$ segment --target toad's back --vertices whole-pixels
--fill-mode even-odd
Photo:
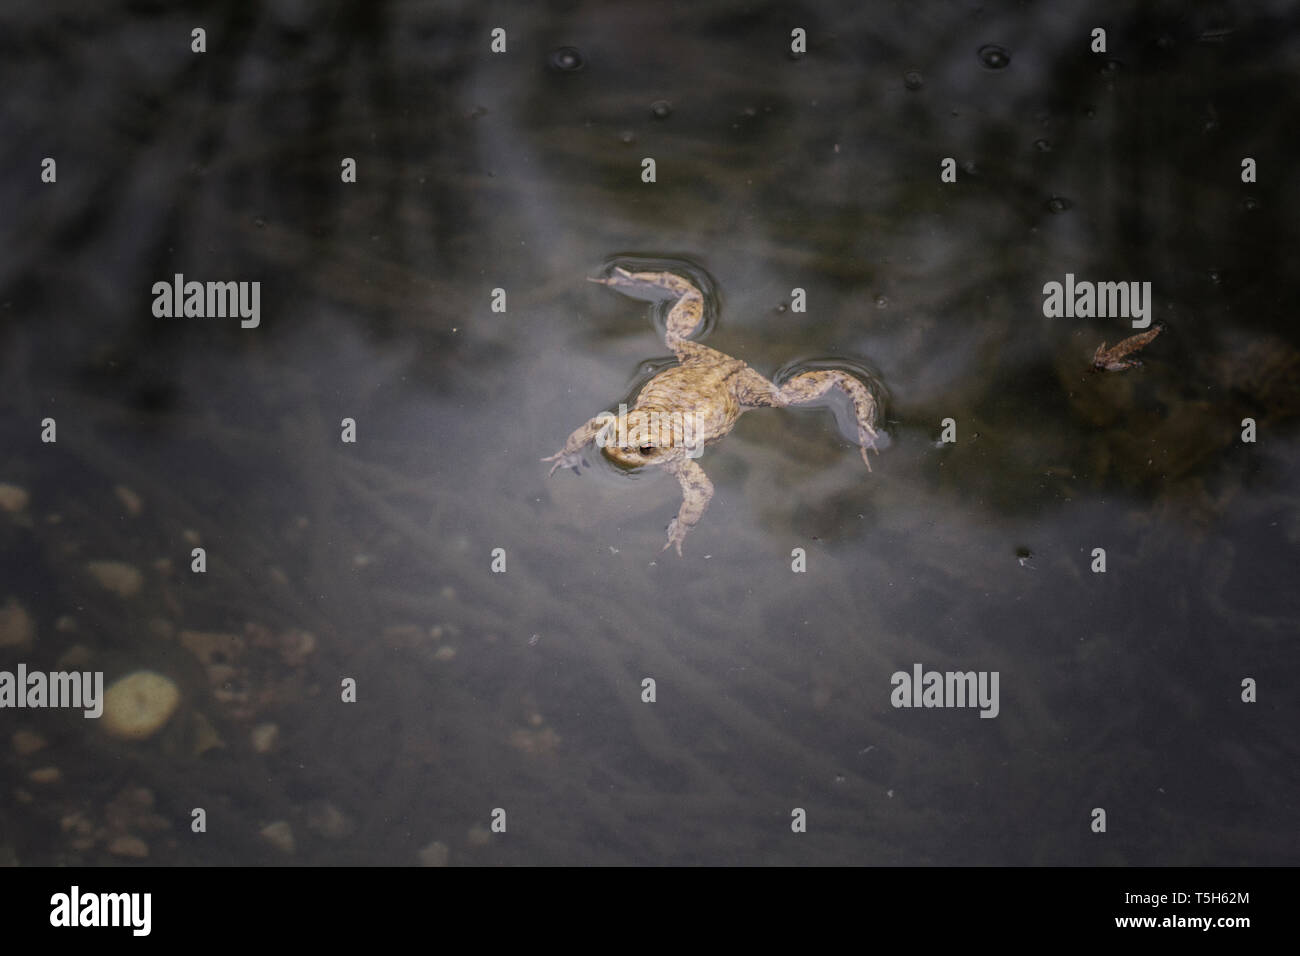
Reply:
[[[691,356],[686,363],[661,372],[643,387],[636,400],[635,409],[656,409],[689,417],[702,429],[701,438],[706,441],[726,434],[734,424],[742,410],[734,386],[735,377],[748,366],[743,362],[702,346],[696,346],[699,352]]]

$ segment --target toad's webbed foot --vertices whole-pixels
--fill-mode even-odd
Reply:
[[[585,463],[581,453],[586,446],[597,438],[599,434],[611,424],[613,416],[606,412],[589,420],[573,432],[566,441],[564,447],[556,454],[540,459],[544,462],[555,462],[547,476],[549,477],[561,468],[571,468],[576,471]]]
[[[543,462],[554,462],[548,473],[548,479],[560,468],[567,468],[579,473],[582,466],[588,464],[580,453],[567,453],[563,451],[539,460]]]

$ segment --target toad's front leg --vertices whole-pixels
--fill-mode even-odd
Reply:
[[[597,437],[600,433],[614,422],[613,416],[607,411],[585,423],[577,429],[568,437],[562,450],[554,455],[540,459],[544,462],[551,461],[555,462],[548,474],[548,478],[558,469],[562,467],[578,470],[583,461],[581,454],[582,450]]]
[[[675,545],[678,556],[682,555],[682,542],[688,533],[701,519],[712,497],[714,489],[712,483],[703,470],[694,460],[687,458],[668,462],[665,467],[678,478],[683,494],[683,500],[677,515],[668,525],[668,538],[664,551]]]

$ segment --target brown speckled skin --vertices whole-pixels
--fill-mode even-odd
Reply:
[[[1127,338],[1107,350],[1104,341],[1094,354],[1093,369],[1097,371],[1119,371],[1142,365],[1139,359],[1125,359],[1124,357],[1143,348],[1163,331],[1164,325],[1158,325],[1147,331]]]
[[[785,406],[813,400],[838,387],[853,400],[862,457],[868,468],[867,450],[874,447],[874,398],[862,382],[848,373],[834,369],[810,371],[793,377],[780,388],[749,368],[746,363],[688,339],[703,317],[703,296],[687,279],[670,272],[632,273],[617,267],[608,278],[591,280],[622,290],[661,291],[677,299],[668,314],[665,341],[680,363],[658,374],[641,389],[634,406],[615,427],[626,430],[626,445],[606,440],[602,450],[613,460],[627,467],[660,466],[676,476],[684,498],[676,517],[670,522],[665,548],[674,547],[681,556],[683,539],[702,517],[713,494],[713,485],[695,460],[701,444],[713,443],[729,433],[742,413],[751,408]],[[560,452],[541,460],[554,462],[551,473],[561,467],[578,467],[584,447],[612,425],[607,412],[586,422],[571,434]],[[693,436],[684,431],[682,421],[697,423]]]

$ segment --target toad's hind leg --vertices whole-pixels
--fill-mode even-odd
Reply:
[[[633,273],[616,266],[611,275],[602,279],[593,278],[588,280],[607,285],[633,297],[640,298],[657,298],[670,297],[676,299],[668,314],[665,338],[666,344],[676,352],[690,335],[697,330],[704,318],[703,295],[695,285],[683,277],[671,272],[647,272]]]
[[[692,459],[681,459],[667,464],[666,468],[677,477],[682,488],[683,500],[677,515],[669,524],[667,541],[664,550],[675,545],[679,557],[682,553],[682,543],[688,533],[701,519],[713,495],[713,485],[701,467]]]
[[[737,397],[743,405],[753,407],[771,406],[782,407],[811,401],[821,397],[832,388],[840,388],[852,401],[857,424],[860,450],[864,462],[871,471],[867,450],[875,447],[876,432],[873,426],[875,411],[875,398],[860,379],[837,368],[809,371],[793,377],[779,387],[750,369],[744,369],[737,384]]]

